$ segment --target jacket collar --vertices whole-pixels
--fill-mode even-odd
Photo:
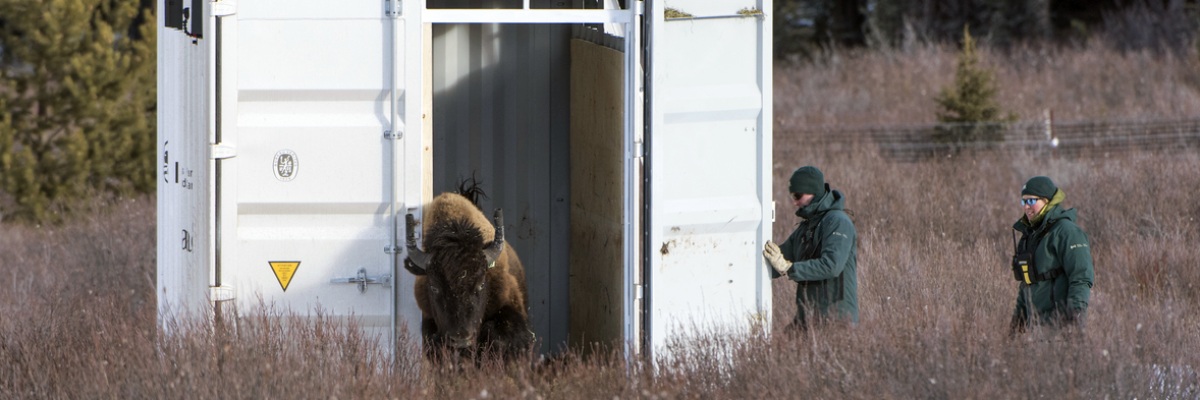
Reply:
[[[1026,233],[1042,229],[1047,226],[1051,225],[1061,219],[1075,220],[1076,209],[1065,209],[1060,205],[1065,201],[1066,197],[1065,192],[1059,189],[1048,203],[1042,209],[1032,222],[1027,217],[1023,216],[1014,224],[1014,229]]]
[[[831,210],[844,209],[845,198],[839,191],[831,190],[827,182],[825,185],[825,192],[818,197],[815,197],[809,205],[799,208],[794,214],[807,220],[823,214]]]

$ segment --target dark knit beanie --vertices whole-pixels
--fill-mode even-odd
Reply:
[[[1032,195],[1048,199],[1053,198],[1058,189],[1051,179],[1045,176],[1035,176],[1026,182],[1021,191],[1021,195]]]
[[[818,168],[811,166],[807,166],[797,169],[792,175],[789,182],[789,192],[793,193],[808,194],[821,194],[825,192],[825,184],[823,174]]]

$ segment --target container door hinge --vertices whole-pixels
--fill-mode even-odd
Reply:
[[[394,140],[398,140],[402,138],[402,133],[393,131],[391,130],[385,130],[383,134],[383,135],[385,139]]]
[[[224,302],[236,299],[235,298],[234,291],[232,287],[228,286],[210,286],[210,301],[217,302]]]
[[[383,0],[384,4],[384,15],[388,17],[396,17],[401,15],[402,9],[402,4],[400,0]]]
[[[236,14],[237,10],[237,0],[218,0],[212,2],[211,9],[212,15],[218,17]]]
[[[232,146],[218,143],[218,144],[209,144],[209,158],[214,160],[219,159],[224,159],[236,157],[236,149]]]
[[[385,288],[390,288],[392,285],[392,274],[387,274],[372,276],[367,275],[366,268],[360,268],[355,277],[335,278],[331,279],[329,283],[348,283],[357,284],[360,293],[365,293],[367,289],[367,284],[379,284]]]

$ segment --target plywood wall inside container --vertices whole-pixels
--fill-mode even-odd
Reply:
[[[622,341],[622,331],[624,290],[623,271],[623,120],[623,54],[610,48],[576,39],[571,41],[570,180],[571,184],[570,275],[570,315],[569,334],[571,347],[588,349],[594,344],[610,345]]]

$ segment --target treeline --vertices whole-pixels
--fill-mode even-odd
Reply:
[[[777,58],[810,58],[832,48],[897,48],[922,43],[954,43],[960,39],[964,27],[969,27],[983,44],[1000,48],[1031,42],[1075,43],[1100,38],[1123,50],[1185,51],[1195,45],[1196,32],[1200,22],[1200,7],[1197,0],[774,0],[774,50]]]
[[[156,49],[153,0],[56,0],[52,1],[0,0],[0,219],[45,222],[60,221],[107,200],[153,191],[156,118]]]
[[[156,84],[154,0],[0,0],[0,220],[57,221],[98,201],[154,191]],[[925,43],[961,43],[967,27],[983,46],[1004,47],[1034,41],[1071,42],[1101,38],[1119,48],[1183,51],[1195,49],[1200,10],[1197,0],[774,0],[774,51],[778,58],[804,59],[835,48],[896,48]],[[986,70],[979,74],[963,73],[956,90],[942,93],[940,104],[948,114],[944,121],[1002,122],[1004,114],[972,116],[975,110],[990,110],[988,102],[963,103],[963,98],[991,99],[988,89]]]

